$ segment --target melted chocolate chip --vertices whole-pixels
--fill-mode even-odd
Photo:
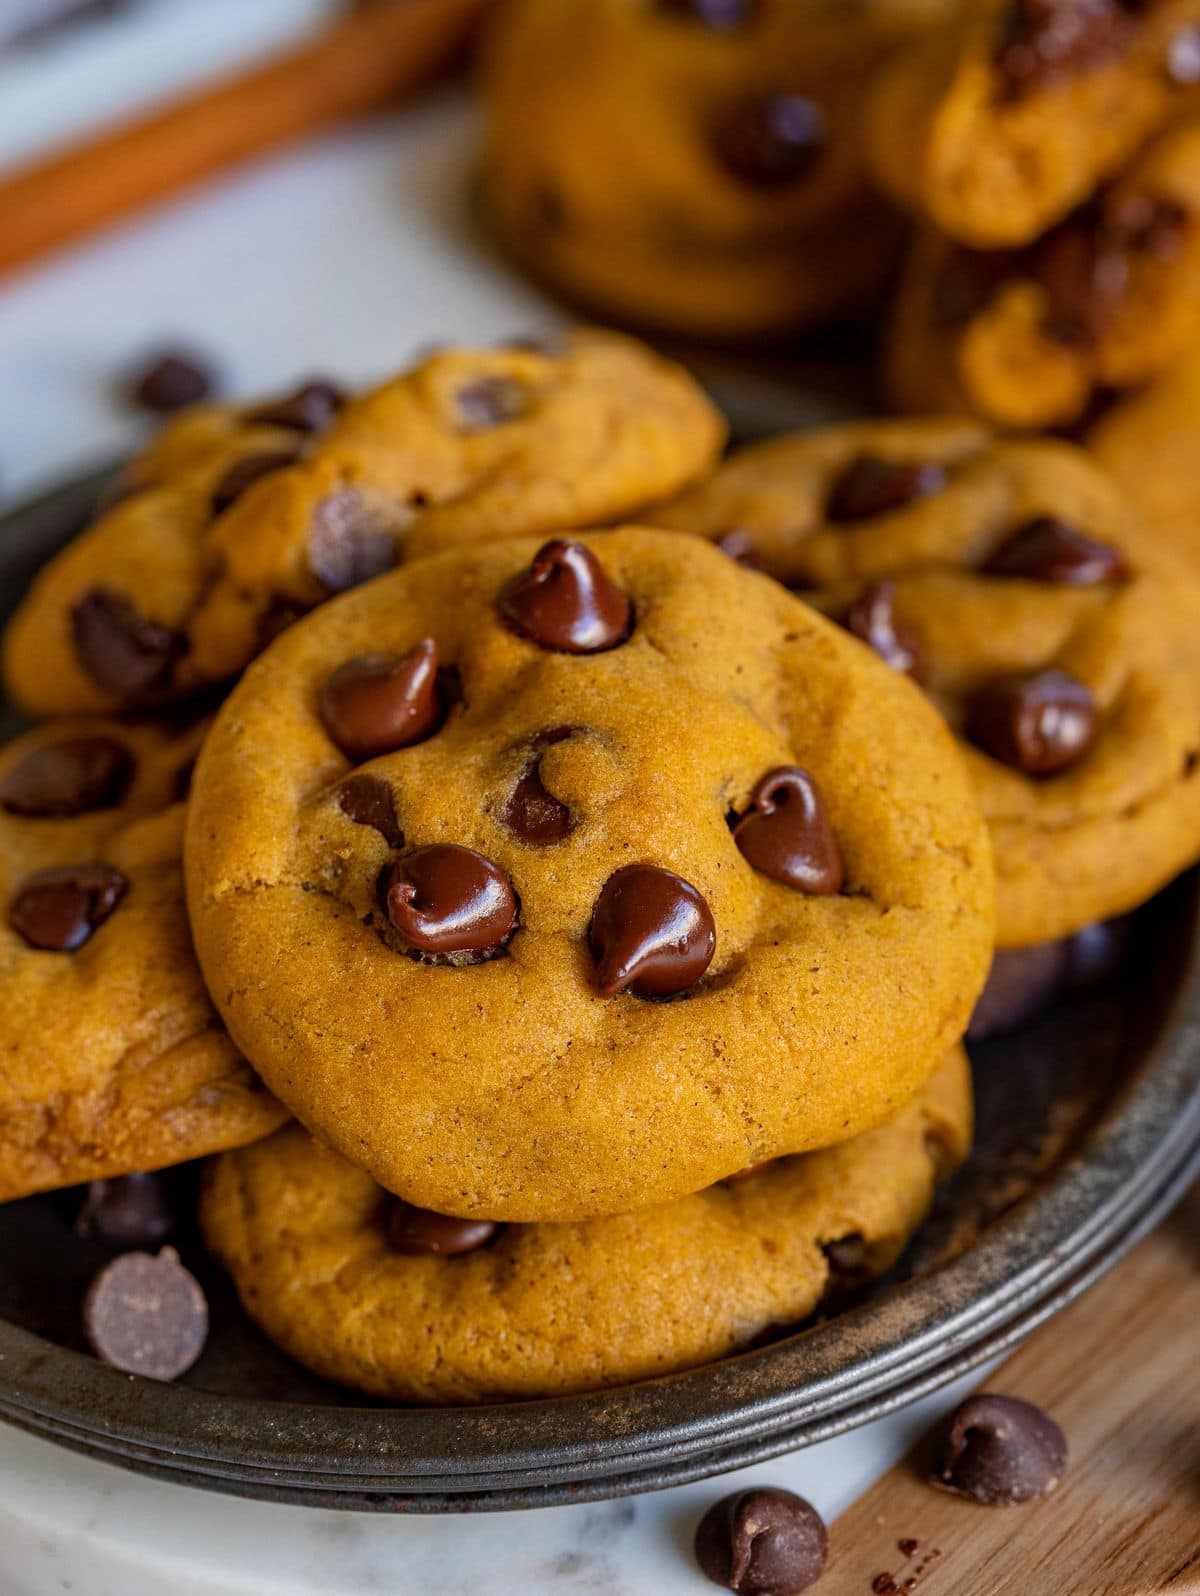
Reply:
[[[437,648],[432,639],[424,639],[402,656],[363,655],[339,666],[325,682],[319,697],[319,713],[328,735],[347,757],[355,761],[366,761],[425,740],[436,731],[444,714],[438,686]]]
[[[1067,1442],[1060,1428],[1048,1415],[1034,1405],[1016,1398],[980,1393],[961,1403],[949,1420],[931,1480],[933,1484],[986,1505],[1011,1506],[1035,1500],[1056,1489],[1065,1473],[1068,1460]]]
[[[982,569],[986,574],[1064,586],[1092,586],[1115,581],[1127,574],[1125,558],[1118,549],[1091,538],[1063,519],[1048,514],[1035,518],[1019,528],[992,554]]]
[[[797,1596],[818,1581],[828,1556],[828,1534],[823,1520],[809,1502],[790,1492],[772,1487],[760,1487],[725,1497],[710,1508],[697,1527],[694,1544],[695,1558],[702,1572],[716,1584],[745,1596]]]
[[[500,817],[504,825],[522,842],[535,847],[551,846],[565,839],[573,829],[574,824],[569,808],[545,789],[540,773],[541,755],[539,751],[524,767],[515,787],[502,808]],[[538,750],[565,740],[571,733],[571,727],[555,727],[542,732],[534,741]]]
[[[919,648],[912,631],[895,617],[895,584],[887,579],[870,584],[841,617],[841,625],[862,641],[889,667],[916,680],[920,680],[921,668]]]
[[[611,582],[595,554],[581,543],[556,538],[541,547],[528,569],[515,576],[501,592],[499,606],[502,617],[515,632],[548,650],[576,654],[588,654],[609,650],[628,640],[633,624],[633,609],[628,597]]]
[[[826,509],[827,518],[833,522],[847,523],[890,513],[941,491],[946,486],[947,476],[945,468],[935,461],[904,461],[863,454],[853,459],[832,485]]]
[[[996,760],[1037,778],[1053,775],[1076,763],[1088,750],[1098,729],[1099,713],[1093,694],[1084,684],[1060,669],[1052,668],[1035,674],[1003,680],[979,691],[967,707],[967,737]]]
[[[523,384],[511,378],[493,375],[481,377],[459,389],[454,396],[459,431],[470,432],[488,430],[520,418],[529,408],[530,394]]]
[[[93,1280],[84,1303],[84,1323],[89,1342],[100,1360],[120,1371],[159,1380],[172,1380],[192,1367],[203,1351],[208,1331],[208,1305],[196,1278],[182,1265],[174,1248],[164,1247],[156,1256],[145,1252],[128,1252],[108,1263]]]
[[[369,826],[378,832],[393,849],[403,847],[403,836],[397,817],[393,790],[387,782],[377,777],[365,773],[352,777],[338,791],[338,803],[342,812],[355,823]]]
[[[1098,67],[1122,53],[1132,36],[1132,19],[1120,0],[1011,0],[995,56],[995,64],[1005,93],[1013,99],[1057,84],[1066,78]]]
[[[97,863],[44,869],[26,877],[10,904],[9,918],[12,928],[33,948],[44,951],[73,952],[83,945],[114,911],[129,888],[125,876],[109,865]]]
[[[246,454],[232,463],[214,487],[211,498],[212,511],[216,515],[221,515],[233,505],[251,486],[262,478],[294,463],[299,451],[293,447],[261,450]]]
[[[160,1247],[176,1224],[163,1176],[156,1173],[133,1173],[126,1176],[90,1182],[81,1208],[74,1222],[75,1234],[121,1249]]]
[[[361,584],[393,568],[396,558],[395,542],[391,533],[384,527],[357,490],[347,487],[331,492],[314,507],[308,540],[309,563],[313,573],[329,593],[340,593]]]
[[[734,32],[749,26],[759,19],[762,8],[761,0],[657,0],[657,9],[665,14],[700,24],[718,32]]]
[[[325,379],[315,379],[303,385],[290,394],[247,411],[244,416],[245,421],[287,428],[308,434],[321,432],[328,426],[345,402],[345,395],[339,387]]]
[[[103,736],[78,736],[36,747],[7,772],[0,785],[0,807],[12,814],[32,818],[57,818],[110,809],[123,801],[135,772],[134,758],[125,746]]]
[[[744,187],[769,193],[787,188],[806,177],[823,151],[828,130],[824,113],[816,103],[797,94],[755,94],[730,107],[713,128],[712,145],[714,155],[726,172]]]
[[[152,413],[169,413],[204,400],[213,392],[216,385],[212,371],[200,358],[189,352],[176,350],[164,352],[154,357],[151,362],[133,373],[127,382],[126,390],[133,403]]]
[[[678,875],[654,865],[630,865],[617,870],[606,882],[597,901],[589,929],[589,943],[596,963],[595,984],[601,996],[611,997],[627,990],[644,997],[670,997],[694,985],[709,967],[715,951],[715,929],[711,911],[700,893]]]
[[[510,880],[499,867],[476,851],[454,845],[432,845],[413,850],[384,870],[380,893],[390,922],[405,943],[419,952],[445,956],[467,955],[476,960],[499,952],[511,938],[517,928],[518,902]]]
[[[478,1250],[493,1239],[500,1227],[493,1221],[456,1218],[417,1207],[398,1199],[392,1207],[388,1222],[389,1243],[394,1251],[408,1256],[459,1256]]]
[[[841,856],[821,795],[811,775],[798,767],[778,767],[761,778],[750,794],[750,808],[734,823],[733,834],[737,847],[754,869],[785,885],[816,896],[838,893],[845,877]]]
[[[74,648],[83,670],[103,689],[130,703],[150,696],[165,685],[173,663],[182,650],[184,642],[178,633],[142,615],[128,597],[105,588],[93,588],[84,593],[71,609],[71,625]]]

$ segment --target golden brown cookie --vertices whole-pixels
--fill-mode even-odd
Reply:
[[[533,347],[444,351],[374,391],[346,402],[324,383],[252,410],[210,406],[179,418],[131,471],[125,486],[133,490],[43,570],[4,637],[4,674],[10,695],[37,714],[91,713],[170,699],[236,675],[266,642],[300,613],[404,560],[443,547],[613,520],[677,493],[710,466],[723,444],[724,423],[692,378],[634,341],[610,334],[579,332],[553,352]]]
[[[874,176],[893,198],[952,238],[979,249],[1009,249],[1029,244],[1083,202],[1101,182],[1117,173],[1151,133],[1190,102],[1200,69],[1199,0],[1158,0],[1145,6],[1122,0],[971,0],[948,27],[927,33],[900,53],[878,78],[867,106],[865,141]]]
[[[867,185],[861,142],[861,96],[878,65],[900,41],[925,30],[955,7],[949,0],[637,0],[516,0],[499,12],[482,79],[487,126],[483,184],[488,211],[506,247],[536,275],[547,278],[578,302],[621,320],[708,337],[753,338],[867,307],[892,266],[901,231],[899,220]]]
[[[0,750],[0,977],[5,995],[0,1025],[0,1201],[91,1179],[162,1167],[266,1136],[287,1118],[231,1044],[207,997],[192,949],[185,911],[181,862],[183,806],[178,800],[199,744],[199,728],[178,735],[146,726],[68,720],[43,727]]]
[[[1035,429],[1074,425],[1100,397],[1144,383],[1170,364],[1200,333],[1200,123],[1192,121],[1160,135],[1120,178],[1042,238],[1021,251],[985,253],[965,248],[926,228],[914,247],[895,308],[888,344],[887,377],[892,399],[902,410],[971,412],[1005,427]]]
[[[898,669],[916,675],[958,735],[991,830],[998,885],[998,945],[1013,948],[1058,939],[1135,906],[1200,855],[1200,587],[1159,548],[1137,512],[1080,449],[1057,441],[997,442],[972,422],[913,421],[858,424],[778,439],[744,450],[704,486],[661,515],[667,525],[719,539],[733,555],[755,562],[835,616]]]
[[[633,1215],[574,1223],[497,1226],[425,1213],[393,1200],[367,1175],[293,1126],[246,1151],[225,1155],[210,1165],[201,1206],[206,1241],[232,1274],[246,1312],[290,1355],[325,1378],[392,1400],[446,1404],[562,1395],[672,1373],[737,1352],[760,1336],[804,1320],[834,1291],[862,1284],[890,1268],[929,1207],[934,1187],[965,1158],[971,1135],[970,1073],[961,1049],[954,1048],[916,1098],[889,1122],[831,1149],[781,1160],[741,1178]]]
[[[621,1213],[697,1190],[755,1161],[836,1142],[883,1121],[915,1092],[940,1053],[961,1035],[991,955],[992,882],[986,835],[949,735],[922,696],[776,584],[736,569],[701,541],[634,529],[567,540],[466,549],[414,564],[305,618],[253,665],[222,709],[199,764],[189,814],[187,865],[192,926],[212,994],[239,1044],[304,1124],[405,1199],[444,1213],[521,1221]]]

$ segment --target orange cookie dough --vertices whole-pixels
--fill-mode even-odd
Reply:
[[[630,528],[576,539],[468,548],[414,564],[305,618],[252,666],[219,713],[194,781],[186,853],[191,920],[212,996],[238,1043],[307,1127],[404,1199],[448,1215],[526,1221],[617,1214],[694,1192],[756,1161],[836,1143],[893,1117],[964,1029],[992,953],[992,873],[985,829],[949,734],[921,694],[775,583],[737,569],[701,541]]]

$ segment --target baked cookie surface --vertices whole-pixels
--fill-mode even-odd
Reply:
[[[5,681],[12,698],[34,714],[101,713],[168,700],[234,676],[284,626],[325,599],[414,556],[484,537],[495,539],[617,519],[678,492],[710,466],[722,446],[725,425],[689,375],[629,338],[584,331],[555,346],[442,351],[372,392],[350,399],[316,382],[283,400],[254,407],[209,406],[180,416],[124,475],[124,497],[42,571],[3,639]]]
[[[738,570],[701,541],[629,528],[539,547],[536,541],[465,550],[414,564],[305,618],[254,664],[222,708],[197,770],[187,829],[189,903],[200,956],[218,1009],[263,1076],[308,1127],[408,1201],[448,1214],[522,1220],[616,1214],[698,1190],[750,1163],[847,1139],[896,1113],[963,1029],[991,957],[992,881],[986,834],[949,734],[921,695],[775,583]]]
[[[252,1148],[223,1156],[208,1167],[201,1219],[207,1242],[231,1273],[246,1311],[285,1351],[320,1375],[379,1397],[414,1403],[454,1403],[561,1395],[667,1374],[741,1351],[758,1337],[807,1318],[839,1286],[860,1285],[889,1269],[929,1207],[935,1184],[964,1159],[971,1134],[970,1073],[958,1047],[896,1118],[835,1148],[782,1160],[738,1179],[630,1216],[566,1224],[491,1226],[419,1213],[392,1199],[367,1175],[293,1126]]]
[[[997,870],[997,945],[1013,948],[1058,939],[1137,905],[1200,856],[1200,591],[1115,486],[1080,449],[1056,441],[999,442],[968,421],[858,423],[774,440],[740,451],[711,481],[660,516],[667,525],[721,540],[734,555],[754,562],[835,616],[899,670],[915,675],[957,734],[990,827]]]
[[[232,1045],[207,997],[187,930],[182,874],[183,805],[176,800],[200,741],[198,729],[175,735],[150,727],[87,721],[49,724],[0,750],[0,973],[5,994],[0,1026],[0,1201],[88,1180],[162,1167],[263,1137],[287,1118]]]

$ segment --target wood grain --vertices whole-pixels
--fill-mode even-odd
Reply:
[[[1189,1596],[1200,1593],[1200,1193],[1197,1189],[1166,1223],[1083,1298],[1035,1334],[987,1382],[987,1389],[1024,1398],[1050,1411],[1067,1434],[1072,1459],[1065,1481],[1053,1495],[1034,1505],[1005,1509],[977,1506],[926,1485],[928,1442],[889,1472],[836,1522],[831,1532],[831,1560],[819,1584],[820,1596],[871,1596],[880,1574],[891,1574],[894,1588],[927,1596]],[[900,1541],[918,1543],[905,1556]]]

